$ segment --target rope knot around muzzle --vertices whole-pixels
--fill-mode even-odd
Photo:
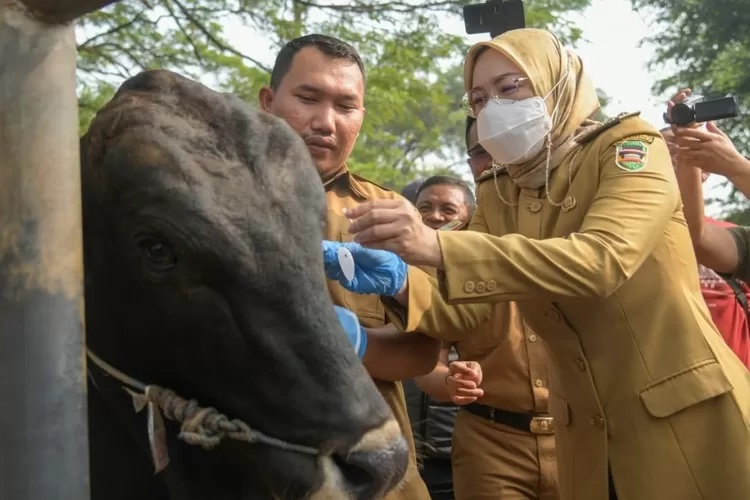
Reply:
[[[190,445],[196,445],[208,450],[217,446],[224,438],[228,438],[249,443],[262,441],[262,434],[253,430],[246,424],[239,420],[231,420],[213,407],[201,407],[196,400],[186,400],[170,390],[156,386],[147,386],[146,397],[160,408],[166,418],[181,423],[179,438]]]

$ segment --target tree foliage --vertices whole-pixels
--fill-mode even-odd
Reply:
[[[82,131],[123,80],[145,69],[166,68],[189,76],[221,90],[233,92],[255,105],[259,88],[267,83],[275,52],[288,40],[306,33],[317,32],[335,35],[357,46],[368,68],[365,123],[350,167],[376,181],[398,188],[416,175],[463,170],[463,114],[459,105],[463,90],[461,65],[467,46],[465,38],[444,33],[439,26],[447,19],[461,20],[462,7],[470,0],[133,0],[123,1],[82,18],[78,30],[79,101]],[[581,32],[565,17],[566,12],[582,10],[591,0],[538,0],[527,6],[526,18],[528,26],[553,28],[568,42],[576,42]],[[239,26],[249,35],[262,36],[268,45],[249,48],[230,35],[229,25]]]
[[[710,98],[732,95],[737,97],[741,106],[740,116],[736,119],[721,120],[720,127],[726,131],[740,151],[750,155],[750,51],[750,6],[747,0],[633,0],[634,7],[641,9],[650,9],[652,18],[661,20],[656,24],[655,34],[646,40],[654,49],[654,57],[651,63],[652,68],[664,71],[669,75],[657,82],[654,90],[661,94],[671,95],[680,88],[689,87],[695,92]],[[713,200],[728,208],[726,215],[730,218],[739,221],[750,220],[750,205],[744,197],[733,191],[727,200]]]

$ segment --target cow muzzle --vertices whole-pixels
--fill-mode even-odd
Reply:
[[[351,500],[378,499],[397,487],[404,477],[408,466],[409,449],[396,420],[391,418],[381,426],[366,433],[359,442],[348,450],[321,457],[320,464],[323,474],[323,483],[320,489],[311,495],[310,500],[321,500],[335,498]]]

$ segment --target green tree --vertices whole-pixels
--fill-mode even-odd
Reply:
[[[657,82],[654,89],[656,93],[669,96],[681,88],[688,87],[695,92],[710,98],[734,95],[740,102],[742,110],[738,118],[723,120],[719,125],[731,137],[738,149],[746,155],[750,154],[750,116],[747,112],[750,101],[750,10],[747,0],[718,0],[714,1],[682,0],[633,0],[634,8],[650,10],[650,18],[661,20],[656,25],[655,34],[644,41],[654,47],[654,57],[651,63],[652,69],[659,69],[667,72],[668,76]],[[743,221],[750,222],[750,204],[742,195],[732,190],[728,198],[711,202],[723,205],[727,217],[739,222]]]
[[[263,46],[253,53],[242,52],[228,39],[226,26],[231,23],[242,25],[249,33],[262,34],[274,52],[290,39],[305,33],[319,32],[341,37],[356,46],[362,55],[368,68],[365,124],[351,163],[352,169],[391,187],[398,188],[415,176],[463,169],[463,132],[464,114],[460,109],[460,99],[463,92],[461,62],[467,48],[464,38],[443,33],[438,27],[445,18],[461,20],[462,6],[473,2],[464,0],[192,0],[134,1],[121,2],[83,18],[79,25],[79,99],[81,111],[81,130],[85,130],[96,112],[123,80],[144,69],[167,68],[181,73],[220,89],[236,93],[251,103],[255,104],[258,89],[268,81],[270,67],[258,54],[269,52]],[[581,32],[566,16],[567,12],[579,11],[590,4],[590,0],[539,0],[526,7],[527,26],[553,28],[566,42],[573,43],[580,38]]]
[[[601,108],[598,112],[594,118],[597,121],[604,122],[611,118],[605,111],[605,109],[610,102],[610,98],[604,90],[597,88],[597,93],[601,107]]]

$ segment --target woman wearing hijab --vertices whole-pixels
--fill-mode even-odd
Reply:
[[[469,232],[438,232],[424,226],[412,209],[396,201],[369,202],[347,212],[358,245],[349,245],[358,267],[353,281],[344,279],[334,263],[326,262],[327,275],[357,292],[384,294],[394,322],[402,329],[456,341],[488,318],[493,301],[516,301],[526,322],[547,340],[560,381],[550,383],[550,409],[555,421],[561,499],[681,500],[750,498],[750,374],[716,332],[700,292],[697,268],[668,151],[657,130],[633,114],[599,125],[588,121],[600,105],[579,58],[565,50],[554,34],[541,30],[523,29],[508,32],[471,48],[465,62],[466,103],[478,121],[479,141],[496,163],[478,184],[478,205]],[[437,282],[415,267],[407,268],[404,262],[438,268]]]

